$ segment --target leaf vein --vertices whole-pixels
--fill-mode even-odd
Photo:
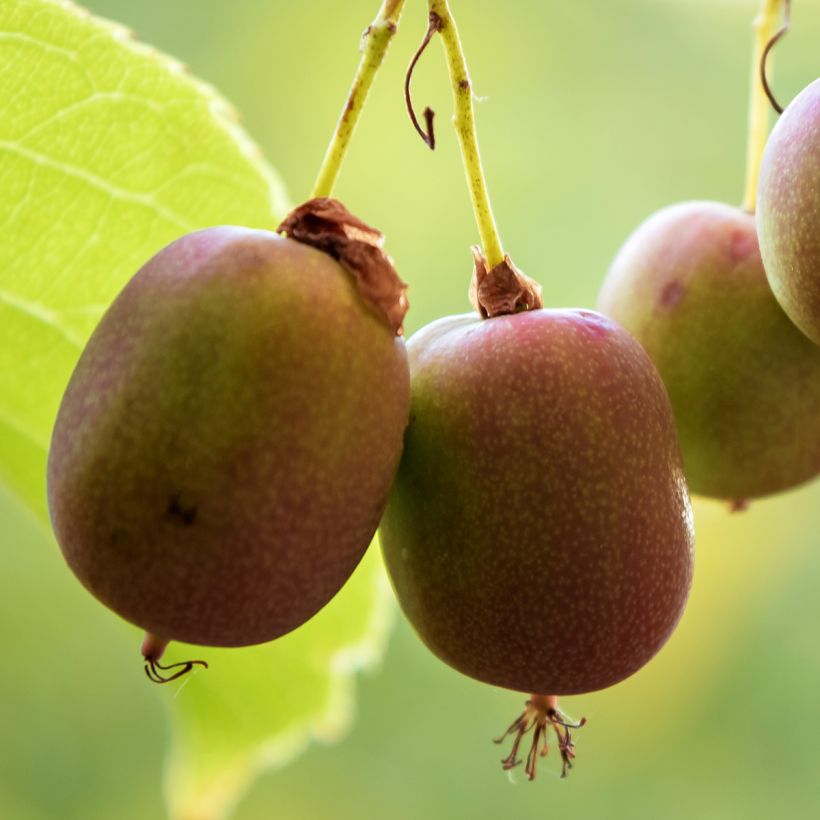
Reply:
[[[29,149],[8,140],[0,140],[0,148],[38,165],[51,168],[73,178],[77,179],[115,199],[122,200],[146,207],[167,221],[187,232],[195,230],[196,226],[174,210],[158,202],[152,193],[142,193],[119,187],[83,168],[60,161],[40,152]]]
[[[37,322],[45,325],[60,335],[75,348],[82,349],[85,340],[74,333],[68,328],[61,324],[59,319],[60,313],[38,302],[26,299],[7,290],[0,290],[0,305],[16,310]]]

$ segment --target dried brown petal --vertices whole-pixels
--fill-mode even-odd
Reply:
[[[297,207],[282,222],[276,230],[292,239],[312,246],[337,259],[352,277],[360,294],[365,300],[397,335],[401,335],[403,320],[409,306],[406,295],[407,285],[399,277],[390,258],[382,248],[384,239],[383,234],[351,214],[340,201],[330,198],[314,198]]]
[[[508,255],[503,261],[488,271],[486,260],[478,246],[472,246],[475,268],[469,291],[469,300],[483,318],[487,318],[542,308],[543,304],[540,285],[515,267]]]

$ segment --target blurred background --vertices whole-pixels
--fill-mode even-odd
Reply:
[[[568,781],[559,781],[557,754],[542,762],[536,783],[500,771],[501,749],[489,743],[520,712],[522,697],[466,679],[431,657],[401,617],[380,670],[360,680],[357,722],[342,744],[313,747],[291,767],[264,776],[238,806],[236,819],[513,817],[744,818],[820,816],[818,704],[820,607],[820,483],[732,515],[719,504],[696,503],[697,567],[692,600],[679,630],[653,663],[612,690],[566,700],[568,713],[590,720],[577,737],[578,763]],[[742,195],[751,22],[758,0],[506,0],[453,0],[477,95],[479,133],[491,193],[506,248],[520,267],[542,282],[548,306],[592,306],[608,263],[627,234],[652,211],[674,201],[700,197],[738,203]],[[0,608],[3,642],[0,681],[0,817],[12,820],[131,820],[163,816],[160,776],[168,733],[159,697],[134,666],[134,649],[119,621],[86,594],[65,567],[52,538],[31,515],[0,491],[3,574]],[[283,0],[92,0],[90,11],[129,24],[140,39],[176,56],[233,101],[246,127],[285,179],[293,202],[307,197],[357,61],[356,40],[377,10],[377,0],[290,2]],[[384,231],[399,272],[411,284],[408,332],[440,316],[465,310],[475,231],[450,121],[451,100],[442,53],[435,41],[414,76],[415,102],[438,110],[439,148],[431,154],[414,133],[403,110],[403,72],[426,27],[425,3],[411,0],[342,172],[337,192],[355,212]],[[793,31],[778,48],[775,86],[784,102],[818,75],[819,5],[797,0]]]

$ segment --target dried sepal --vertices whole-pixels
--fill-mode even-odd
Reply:
[[[496,316],[543,308],[541,285],[516,268],[508,255],[497,265],[488,271],[487,262],[478,246],[473,246],[472,250],[474,258],[475,268],[469,291],[470,302],[483,318],[491,318]]]
[[[501,737],[493,741],[500,745],[509,735],[514,736],[510,752],[501,762],[503,770],[508,771],[524,762],[518,756],[519,748],[525,735],[532,731],[532,742],[526,758],[525,771],[528,780],[532,781],[536,775],[537,758],[546,756],[549,750],[548,733],[550,726],[554,731],[562,763],[561,777],[565,778],[572,767],[576,754],[571,729],[581,728],[586,722],[585,717],[576,723],[571,722],[557,707],[557,698],[553,696],[534,695],[526,702],[524,711],[507,729]]]
[[[384,236],[381,232],[354,216],[340,201],[330,198],[314,198],[297,207],[282,222],[276,230],[292,239],[312,246],[326,253],[338,261],[352,277],[361,296],[397,335],[401,335],[403,320],[409,307],[406,295],[407,285],[399,277],[391,259],[383,249]]]

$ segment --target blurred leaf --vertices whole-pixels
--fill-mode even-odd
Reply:
[[[336,740],[348,729],[353,713],[352,673],[379,660],[392,618],[392,598],[381,561],[377,542],[373,544],[353,577],[331,603],[303,627],[275,642],[242,650],[220,650],[172,645],[174,659],[206,657],[211,667],[182,684],[175,699],[172,720],[174,740],[166,782],[169,803],[175,820],[208,820],[224,816],[255,775],[267,768],[280,767],[304,749],[311,739],[328,742]]]
[[[83,344],[102,313],[126,281],[154,252],[184,233],[213,224],[231,223],[270,228],[286,208],[282,187],[250,141],[236,125],[230,108],[208,87],[187,76],[179,63],[131,41],[124,29],[89,16],[71,3],[43,0],[3,0],[0,9],[0,294],[0,476],[27,504],[44,514],[44,465],[50,432],[60,397]]]
[[[281,184],[235,121],[228,104],[172,60],[130,40],[125,29],[94,18],[68,2],[53,0],[4,0],[0,6],[0,248],[0,479],[45,518],[44,468],[49,437],[60,396],[88,335],[115,294],[148,257],[180,235],[216,223],[271,228],[287,208]],[[213,670],[186,681],[169,701],[175,741],[167,772],[167,799],[178,817],[213,817],[228,809],[260,769],[287,762],[300,752],[311,737],[332,739],[345,729],[352,715],[350,674],[379,655],[389,616],[378,555],[374,550],[330,609],[303,629],[271,645],[240,651],[207,651]]]

